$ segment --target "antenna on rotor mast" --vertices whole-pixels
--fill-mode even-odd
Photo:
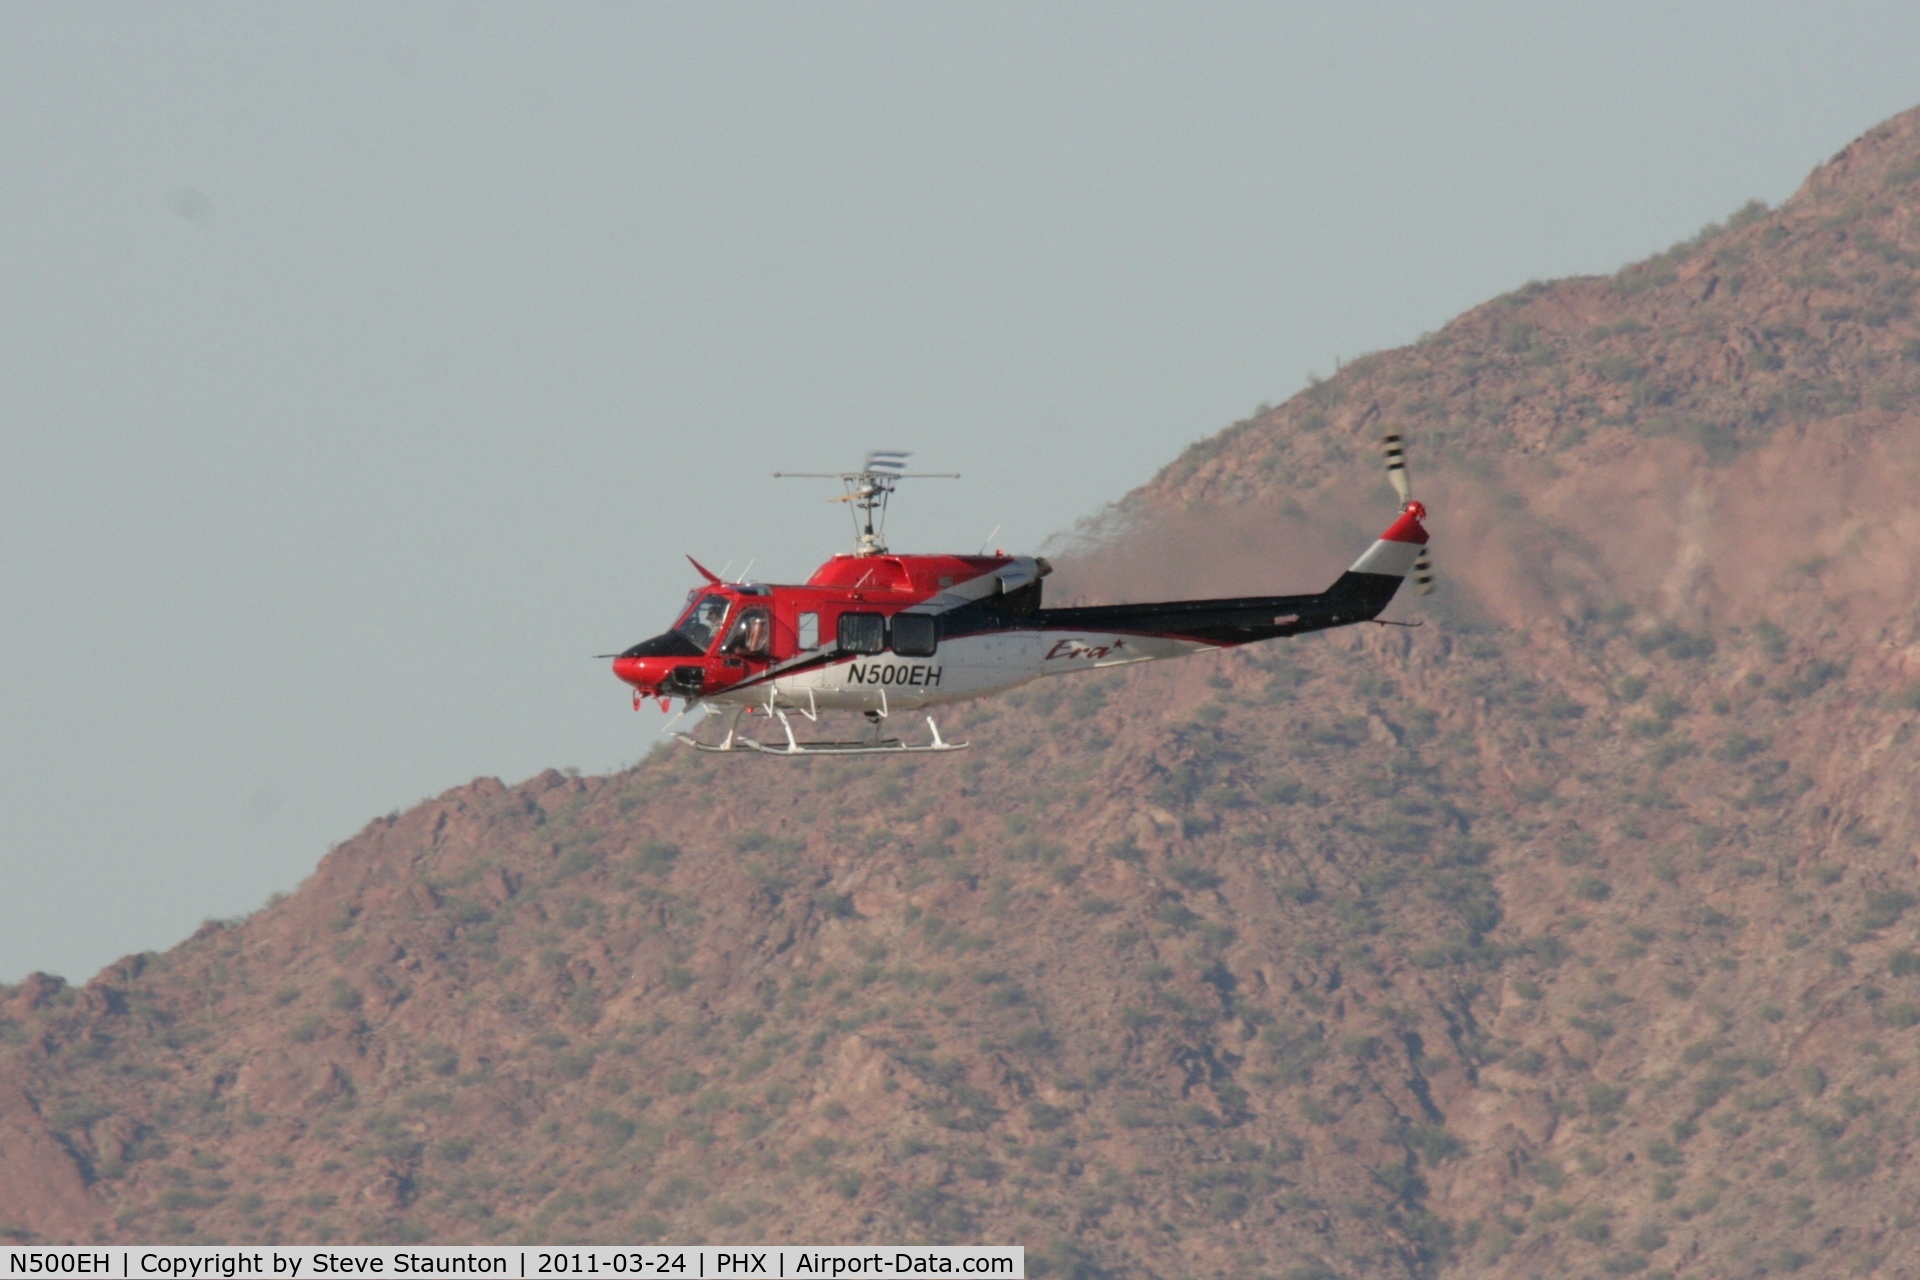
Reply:
[[[908,478],[959,478],[959,473],[909,473],[904,470],[909,451],[875,450],[868,452],[862,470],[845,473],[773,473],[775,478],[824,478],[840,480],[846,490],[842,496],[827,501],[849,503],[855,530],[855,554],[861,557],[887,552],[883,540],[887,505],[896,481]]]

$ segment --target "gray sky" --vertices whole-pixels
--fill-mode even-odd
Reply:
[[[43,967],[75,978],[295,886],[324,851],[376,815],[480,775],[613,766],[642,755],[663,718],[634,715],[597,654],[659,631],[691,583],[683,551],[769,579],[800,577],[848,540],[843,512],[769,470],[838,468],[883,445],[967,478],[905,492],[891,531],[899,549],[972,549],[998,524],[1002,546],[1025,550],[1143,481],[1181,448],[1362,351],[1399,344],[1527,278],[1609,270],[1684,237],[1754,196],[1776,203],[1818,162],[1875,122],[1920,100],[1920,6],[1876,5],[1040,5],[108,6],[59,3],[0,9],[0,981]]]

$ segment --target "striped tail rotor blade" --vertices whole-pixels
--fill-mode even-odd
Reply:
[[[1382,445],[1385,454],[1389,481],[1403,504],[1412,499],[1412,488],[1406,466],[1402,437],[1395,431],[1390,431],[1383,436]]]
[[[1434,573],[1432,561],[1429,551],[1424,546],[1416,558],[1413,568],[1413,575],[1418,595],[1431,595],[1434,589]]]

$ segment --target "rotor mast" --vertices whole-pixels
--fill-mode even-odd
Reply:
[[[909,473],[903,470],[910,453],[904,451],[876,450],[868,452],[862,470],[845,473],[772,473],[777,478],[823,478],[840,480],[845,491],[842,496],[828,501],[848,503],[854,526],[856,556],[866,557],[885,553],[884,526],[889,499],[898,480],[909,478],[959,478],[959,473]]]

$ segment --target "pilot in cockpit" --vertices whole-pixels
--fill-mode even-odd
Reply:
[[[765,609],[748,609],[737,619],[722,648],[724,653],[758,657],[766,657],[770,649],[770,617]]]

